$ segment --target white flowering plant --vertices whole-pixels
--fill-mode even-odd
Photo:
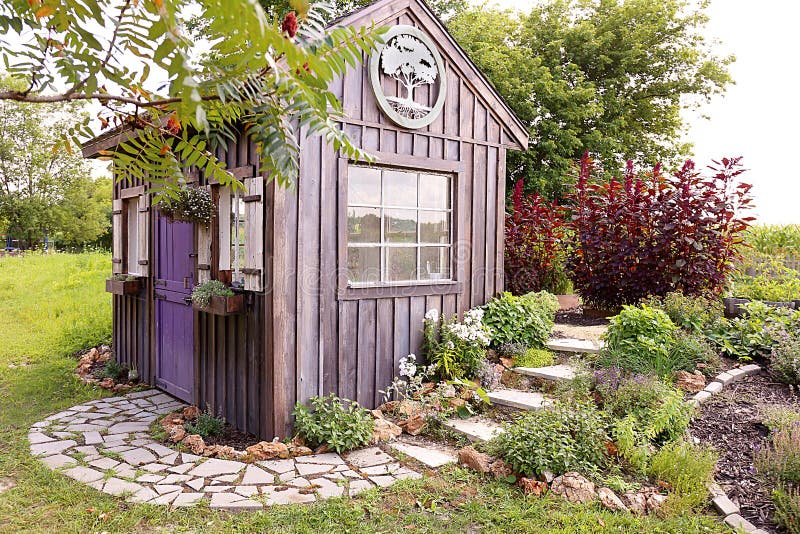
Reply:
[[[483,322],[483,310],[476,308],[465,312],[463,322],[458,322],[455,316],[448,319],[444,316],[440,316],[437,310],[430,310],[425,314],[424,325],[424,349],[429,361],[436,366],[437,376],[442,380],[471,379],[476,378],[487,349],[491,342],[490,332]]]
[[[181,184],[176,192],[165,193],[156,205],[160,214],[168,219],[202,224],[208,226],[214,217],[215,207],[210,193],[205,189],[185,184]]]

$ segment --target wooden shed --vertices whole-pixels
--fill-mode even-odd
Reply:
[[[526,149],[529,133],[422,0],[381,0],[341,19],[334,24],[391,26],[384,45],[339,80],[333,89],[344,104],[346,133],[377,159],[372,165],[345,160],[320,138],[301,137],[298,187],[288,191],[261,174],[253,144],[243,135],[218,155],[247,186],[247,194],[238,195],[198,177],[198,185],[209,189],[219,212],[210,227],[169,221],[151,208],[146,184],[119,181],[114,190],[114,272],[139,275],[142,287],[133,294],[113,295],[113,345],[119,362],[136,366],[142,379],[181,399],[216,411],[237,427],[266,439],[291,434],[294,403],[331,392],[371,408],[382,402],[381,390],[391,383],[401,357],[420,351],[424,313],[433,307],[450,316],[481,304],[503,290],[503,244],[506,151]],[[194,310],[189,299],[193,286],[211,278],[235,283],[244,297],[243,313],[224,315]],[[104,135],[84,145],[87,157],[115,146],[120,136]]]

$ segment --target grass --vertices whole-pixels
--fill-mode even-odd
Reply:
[[[108,255],[88,254],[0,259],[0,417],[0,479],[7,477],[16,481],[16,486],[0,495],[0,533],[57,531],[67,533],[100,532],[365,532],[433,532],[498,531],[654,533],[726,532],[714,518],[690,515],[667,519],[634,517],[605,511],[594,505],[578,506],[556,498],[525,498],[518,489],[455,467],[417,481],[405,481],[385,490],[371,490],[354,499],[335,499],[312,506],[283,506],[256,513],[231,514],[212,511],[205,506],[171,511],[167,507],[128,504],[115,497],[107,496],[51,470],[29,455],[26,436],[29,425],[57,411],[106,394],[99,389],[82,384],[72,373],[76,361],[67,356],[86,345],[109,339],[110,300],[103,292],[103,281],[111,267]]]

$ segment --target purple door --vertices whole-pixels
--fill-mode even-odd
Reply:
[[[193,224],[183,222],[171,222],[159,217],[157,224],[157,246],[155,290],[156,342],[156,386],[189,403],[194,402],[194,317],[190,298],[194,280],[193,239]]]

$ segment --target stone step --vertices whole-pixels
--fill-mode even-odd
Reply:
[[[458,458],[455,452],[432,447],[402,442],[395,442],[390,445],[394,450],[406,455],[432,468],[437,468],[450,463],[456,463]]]
[[[593,341],[573,338],[564,338],[562,339],[550,339],[545,345],[547,348],[556,352],[564,352],[585,353],[594,354],[599,353],[602,348],[602,345]]]
[[[473,417],[468,419],[452,418],[442,422],[445,426],[455,431],[464,435],[472,441],[481,442],[488,441],[500,434],[504,431],[501,425],[493,421],[477,417]]]
[[[565,364],[559,364],[550,366],[533,368],[523,367],[515,367],[511,371],[524,375],[550,381],[569,381],[575,378],[576,372],[572,366]]]
[[[522,410],[530,411],[537,410],[552,404],[550,400],[546,399],[542,393],[529,391],[524,391],[508,389],[503,389],[494,391],[487,393],[491,403],[516,408]]]

